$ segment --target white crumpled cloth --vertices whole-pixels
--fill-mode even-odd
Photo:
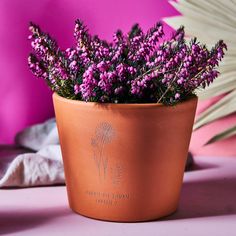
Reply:
[[[44,123],[32,126],[24,130],[16,135],[16,146],[12,146],[0,145],[0,188],[7,187],[22,187],[41,186],[59,184],[64,184],[65,182],[62,159],[57,130],[55,119],[50,119]]]

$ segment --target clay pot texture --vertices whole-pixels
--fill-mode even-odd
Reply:
[[[188,150],[197,103],[197,96],[174,106],[166,106],[159,104],[104,104],[71,100],[63,98],[54,93],[53,98],[63,158],[69,204],[72,210],[84,216],[104,220],[122,222],[131,222],[153,220],[170,214],[176,211],[178,204]]]

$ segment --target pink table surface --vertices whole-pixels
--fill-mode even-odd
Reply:
[[[65,186],[22,189],[0,190],[0,235],[21,235],[25,236],[60,235],[98,236],[139,235],[145,235],[150,236],[154,235],[163,236],[178,235],[185,236],[200,236],[204,235],[211,236],[236,236],[236,158],[210,157],[196,157],[196,169],[185,174],[183,187],[178,211],[174,214],[162,220],[142,223],[112,223],[95,220],[83,217],[72,212],[68,206]]]

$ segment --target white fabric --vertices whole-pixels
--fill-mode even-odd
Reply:
[[[59,140],[58,135],[56,123],[55,119],[53,118],[41,124],[38,124],[30,127],[17,134],[15,140],[16,144],[20,146],[28,148],[35,151],[39,151],[40,149],[52,144],[59,144]]]
[[[32,152],[26,149],[8,148],[0,146],[0,187],[24,187],[59,184],[64,184],[65,180],[61,153],[55,119],[50,119],[44,123],[30,127],[17,134],[16,139],[16,144],[21,147],[31,149]]]

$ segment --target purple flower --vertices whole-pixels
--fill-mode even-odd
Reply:
[[[83,76],[83,80],[79,87],[79,89],[81,93],[82,97],[85,101],[89,101],[94,96],[96,96],[95,87],[98,86],[98,83],[95,77],[96,67],[96,66],[97,65],[93,64],[88,67],[88,69],[84,72]]]
[[[62,96],[69,98],[87,101],[102,102],[161,102],[168,105],[171,105],[186,99],[193,94],[195,89],[199,87],[204,88],[212,83],[219,74],[217,68],[224,55],[227,48],[224,42],[221,40],[210,50],[200,43],[194,38],[189,42],[185,42],[184,38],[185,36],[184,28],[180,27],[172,36],[169,40],[163,40],[164,33],[162,23],[157,23],[145,33],[138,24],[134,25],[128,34],[124,34],[120,29],[113,36],[113,41],[110,43],[101,39],[97,36],[91,36],[82,21],[78,20],[75,22],[74,35],[77,45],[73,48],[68,48],[64,51],[60,49],[55,41],[49,35],[42,32],[38,26],[31,24],[29,28],[32,34],[28,38],[31,42],[32,49],[35,53],[30,55],[28,63],[30,69],[35,76],[42,78],[47,81],[50,87]]]
[[[110,75],[106,72],[104,72],[100,74],[100,79],[98,83],[98,85],[102,90],[108,94],[112,93],[111,92],[112,85],[112,81],[111,76],[108,76]]]
[[[125,89],[121,86],[117,88],[115,88],[114,93],[117,95],[121,94],[124,90]]]
[[[97,68],[98,68],[100,72],[103,72],[107,70],[108,68],[107,62],[106,64],[104,61],[101,61],[101,62],[97,64]]]
[[[74,87],[74,93],[77,95],[80,91],[79,85],[77,84],[75,84]]]
[[[175,98],[177,101],[180,97],[180,94],[178,93],[175,94]]]

